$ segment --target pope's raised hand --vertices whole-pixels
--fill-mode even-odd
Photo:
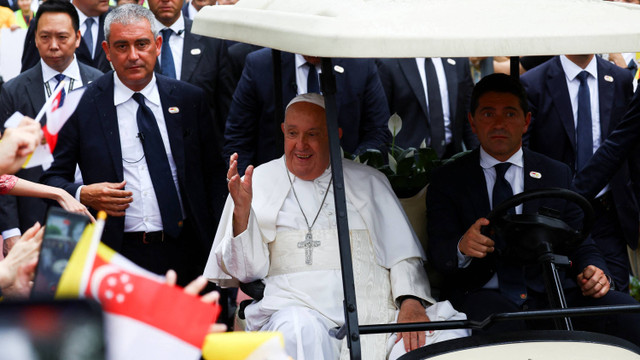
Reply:
[[[238,153],[233,153],[230,158],[230,166],[227,174],[228,188],[230,194],[234,202],[233,225],[234,237],[245,231],[248,225],[252,198],[252,180],[253,166],[248,166],[246,170],[243,178],[241,178],[237,170],[238,162]]]

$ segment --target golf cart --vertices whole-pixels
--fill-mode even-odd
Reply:
[[[322,92],[325,97],[327,121],[330,138],[331,162],[343,277],[345,318],[345,327],[340,335],[345,335],[353,359],[360,359],[360,335],[392,331],[431,330],[464,327],[472,328],[486,326],[467,321],[414,324],[375,325],[359,326],[354,288],[338,133],[335,82],[331,57],[426,57],[507,56],[596,53],[635,51],[640,45],[640,7],[596,0],[370,0],[241,0],[237,5],[226,7],[215,6],[203,8],[196,17],[193,28],[194,33],[273,48],[276,107],[275,128],[283,120],[279,57],[282,51],[322,57]],[[592,334],[570,333],[570,316],[593,314],[600,311],[639,311],[640,308],[584,309],[562,309],[562,294],[556,294],[559,310],[496,315],[487,321],[502,321],[509,318],[534,316],[558,318],[557,323],[565,325],[561,333],[530,334],[529,340],[521,338],[507,352],[491,358],[513,358],[515,353],[530,358],[546,357],[537,353],[527,353],[526,349],[537,350],[547,347],[538,346],[538,342],[553,343],[560,349],[575,349],[570,345],[579,344],[572,353],[595,359],[600,352],[582,343],[591,344],[597,349],[614,348],[619,358],[638,358],[640,350],[625,342]],[[562,248],[565,243],[550,240],[543,256],[548,263],[548,279],[553,280],[553,269],[565,260],[556,252],[556,247]],[[526,226],[548,226],[551,233],[566,233],[571,231],[549,215],[540,214]],[[488,346],[481,346],[476,336],[458,341],[472,343],[475,358],[479,348],[504,349],[500,343],[487,340]],[[440,343],[405,355],[406,358],[425,358],[427,353]],[[506,223],[504,232],[523,225]],[[517,69],[517,60],[512,62],[512,69]],[[514,344],[507,335],[503,340]],[[578,238],[586,233],[584,228]]]

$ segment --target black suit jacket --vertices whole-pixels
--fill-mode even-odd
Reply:
[[[256,166],[276,158],[282,153],[282,149],[276,149],[276,137],[282,136],[280,129],[276,130],[274,91],[281,91],[274,88],[271,49],[266,48],[250,53],[247,57],[242,77],[234,93],[225,130],[224,154],[227,158],[236,151],[239,155],[238,167],[241,172],[251,163]],[[343,73],[334,71],[336,78],[338,122],[343,131],[341,143],[344,150],[356,155],[368,149],[379,149],[386,153],[386,145],[391,139],[387,124],[389,117],[388,107],[374,61],[366,59],[334,59],[333,65],[343,68]],[[282,79],[283,106],[287,105],[297,94],[294,54],[282,52]]]
[[[227,49],[223,40],[198,35],[191,32],[193,22],[183,16],[185,27],[181,74],[181,80],[197,86],[205,91],[208,105],[209,105],[215,126],[218,143],[222,143],[222,135],[231,100],[234,85],[229,68],[228,61]],[[155,72],[161,73],[160,65],[156,64]]]
[[[244,67],[247,55],[252,52],[262,49],[263,47],[251,44],[243,43],[237,43],[232,45],[228,49],[229,63],[233,81],[234,90],[241,77]]]
[[[492,255],[482,258],[473,258],[469,266],[462,269],[458,269],[457,248],[458,242],[469,227],[482,217],[486,217],[490,210],[489,198],[484,173],[480,165],[480,150],[476,150],[434,171],[427,193],[427,219],[429,240],[428,249],[429,260],[445,277],[445,293],[450,297],[464,296],[465,293],[481,288],[495,273],[497,257]],[[552,187],[569,188],[572,177],[570,169],[564,164],[527,149],[523,149],[524,191]],[[587,238],[579,248],[570,257],[573,263],[570,273],[561,273],[562,284],[566,288],[576,288],[575,276],[591,263],[608,273],[604,260],[591,239]],[[556,199],[536,199],[523,204],[523,213],[535,213],[542,206],[559,210],[566,222],[575,228],[581,225],[582,214],[578,208],[564,200]],[[540,292],[544,290],[541,269],[537,266],[531,266],[526,271],[527,285],[532,289]],[[529,175],[533,170],[542,175],[539,179]]]
[[[157,84],[173,157],[176,164],[181,197],[186,217],[193,226],[197,235],[193,238],[181,239],[192,257],[183,266],[190,269],[195,266],[203,270],[226,196],[226,167],[219,153],[214,149],[213,132],[203,91],[195,86],[156,74]],[[104,182],[121,182],[123,178],[123,164],[116,108],[113,104],[114,88],[113,72],[108,72],[88,87],[77,109],[60,132],[52,166],[43,175],[41,181],[48,185],[60,187],[75,195],[78,186],[72,182],[76,164],[79,165],[85,184]],[[122,247],[124,227],[124,217],[108,217],[102,241],[117,251]],[[179,108],[178,112],[168,112],[169,107]],[[184,254],[175,254],[183,258]]]
[[[95,68],[104,73],[111,70],[110,65],[102,48],[102,43],[104,39],[104,22],[107,12],[99,16],[98,33],[95,52],[93,57],[91,57],[87,45],[82,40],[75,52],[78,61]],[[21,73],[35,66],[40,59],[39,53],[35,45],[35,22],[32,22],[29,27],[25,39],[22,57],[22,64]]]
[[[527,92],[532,117],[530,126],[523,138],[525,145],[531,149],[563,162],[575,171],[576,147],[574,118],[565,75],[558,56],[527,72],[521,77],[521,81]],[[627,70],[618,67],[596,56],[597,61],[601,138],[605,140],[620,121],[632,96],[632,78]],[[639,213],[635,192],[630,183],[630,171],[637,173],[640,168],[640,158],[634,158],[620,167],[611,180],[610,185],[620,224],[628,245],[635,249],[638,243]]]
[[[24,72],[6,83],[0,96],[0,129],[4,129],[4,123],[14,112],[18,111],[27,116],[34,118],[44,104],[46,99],[41,65],[39,61],[34,67]],[[44,223],[46,208],[46,204],[41,198],[6,196],[0,196],[0,231],[17,228],[24,232],[37,221]],[[78,62],[82,82],[85,86],[100,77],[102,72]],[[37,182],[42,173],[42,166],[21,170],[17,174],[20,178]]]
[[[634,95],[624,116],[581,171],[577,173],[574,179],[574,186],[576,191],[588,198],[594,198],[598,193],[611,179],[623,164],[626,164],[631,155],[633,160],[640,158],[639,150],[640,136],[640,91],[636,90]],[[635,170],[631,173],[637,200],[640,192],[638,188],[640,181]]]
[[[390,113],[397,113],[403,121],[402,129],[396,136],[395,143],[404,148],[413,147],[418,148],[425,139],[431,137],[429,114],[422,81],[414,58],[404,58],[402,59],[381,59],[377,61],[381,80],[388,100]],[[463,143],[469,149],[474,149],[480,144],[471,129],[467,117],[473,83],[471,76],[468,58],[450,58],[442,60],[447,80],[450,122],[453,150],[457,152],[463,151]],[[431,143],[431,147],[436,148],[436,144]]]

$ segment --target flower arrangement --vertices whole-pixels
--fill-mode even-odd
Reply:
[[[464,154],[460,152],[450,159],[442,160],[439,159],[435,150],[426,146],[426,141],[423,141],[419,148],[411,147],[404,149],[395,144],[396,137],[402,128],[402,120],[399,115],[394,113],[390,118],[388,124],[389,129],[392,135],[392,143],[390,144],[388,154],[383,154],[379,150],[371,149],[361,154],[353,160],[373,167],[384,173],[388,178],[395,193],[400,198],[406,198],[414,196],[424,188],[430,182],[432,170]]]

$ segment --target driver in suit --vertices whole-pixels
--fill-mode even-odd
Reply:
[[[427,206],[429,245],[428,256],[435,268],[445,276],[445,288],[442,293],[457,308],[467,313],[469,319],[479,321],[495,313],[549,308],[540,265],[526,265],[506,262],[498,254],[505,246],[504,238],[491,239],[481,233],[481,228],[490,224],[485,217],[491,209],[513,195],[528,190],[553,187],[569,188],[573,177],[568,166],[522,147],[522,136],[527,130],[531,116],[529,112],[526,94],[521,84],[507,75],[493,74],[481,80],[473,90],[468,118],[472,129],[479,139],[481,147],[435,171],[427,195]],[[573,265],[559,274],[569,307],[620,304],[638,304],[629,295],[611,289],[606,262],[589,236],[569,257]],[[606,333],[640,344],[640,313],[591,317],[575,317],[572,323],[576,329]],[[509,210],[516,213],[534,213],[541,207],[553,208],[571,227],[580,228],[582,212],[574,205],[562,199],[537,199]],[[549,322],[508,321],[494,324],[485,332],[500,332],[549,327]]]

